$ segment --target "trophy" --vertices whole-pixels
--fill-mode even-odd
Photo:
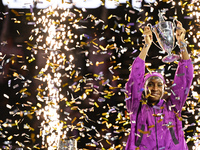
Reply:
[[[178,60],[180,58],[179,55],[173,54],[171,52],[175,47],[175,43],[174,30],[176,26],[174,22],[176,20],[173,20],[173,22],[169,21],[165,21],[163,16],[164,12],[159,11],[159,15],[158,13],[159,18],[159,22],[160,23],[156,24],[153,28],[151,24],[149,24],[151,27],[151,29],[155,35],[158,42],[160,46],[160,47],[156,44],[153,42],[157,47],[164,51],[168,53],[168,55],[163,58],[162,61],[165,63],[169,63]]]
[[[75,139],[69,139],[67,140],[60,140],[59,144],[59,148],[57,149],[62,150],[77,150],[77,140]]]

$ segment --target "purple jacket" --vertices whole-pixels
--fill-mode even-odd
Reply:
[[[168,101],[161,99],[157,105],[152,106],[148,103],[142,102],[141,98],[144,85],[145,65],[145,61],[137,57],[133,63],[131,73],[130,73],[128,82],[126,84],[127,95],[126,99],[126,106],[128,111],[130,115],[131,127],[131,131],[127,141],[126,150],[180,150],[188,150],[188,148],[184,138],[184,132],[182,131],[182,127],[181,112],[182,108],[185,103],[192,81],[193,77],[193,66],[191,60],[181,60],[178,65],[175,76],[174,81],[174,85],[171,90],[171,95]]]

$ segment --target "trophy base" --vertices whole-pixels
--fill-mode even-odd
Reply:
[[[165,56],[162,60],[164,63],[170,63],[175,61],[179,59],[180,57],[181,56],[174,54],[169,55]]]

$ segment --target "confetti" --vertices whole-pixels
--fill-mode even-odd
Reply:
[[[18,26],[25,24],[32,29],[29,38],[22,42],[27,44],[26,51],[26,57],[21,54],[10,56],[2,51],[0,55],[1,68],[1,74],[9,90],[2,94],[6,102],[5,109],[9,109],[9,119],[0,121],[2,128],[1,135],[4,139],[3,148],[8,149],[12,148],[11,144],[27,149],[43,149],[47,148],[56,149],[59,145],[60,139],[67,139],[69,131],[76,132],[74,138],[78,141],[84,143],[84,147],[93,147],[101,149],[124,149],[126,145],[126,141],[121,137],[128,136],[130,129],[129,125],[136,122],[129,122],[129,115],[126,111],[125,101],[130,100],[129,94],[125,99],[123,93],[128,92],[124,89],[124,85],[127,80],[126,75],[129,67],[138,54],[141,49],[142,43],[140,36],[143,32],[143,26],[149,22],[156,21],[154,16],[159,4],[164,3],[168,12],[175,12],[167,18],[171,18],[185,19],[184,26],[188,26],[187,35],[187,39],[189,42],[188,48],[195,67],[194,79],[191,87],[186,89],[186,93],[192,89],[183,112],[188,117],[181,117],[176,113],[177,118],[183,121],[186,140],[187,142],[191,141],[195,144],[193,149],[197,148],[199,144],[199,138],[198,134],[200,129],[194,130],[189,128],[196,126],[199,122],[199,73],[199,52],[200,40],[199,23],[199,18],[198,1],[184,1],[179,2],[173,1],[160,1],[153,4],[144,4],[145,10],[138,8],[132,6],[130,2],[126,2],[124,10],[120,8],[120,13],[110,13],[106,16],[99,18],[95,14],[90,14],[90,10],[75,8],[65,9],[54,6],[41,10],[36,13],[31,4],[28,13],[20,12],[18,10],[11,9],[12,16],[11,20],[15,27],[14,32],[20,37],[25,34]],[[175,95],[177,100],[181,100],[177,93],[170,89],[177,85],[173,83],[172,75],[173,76],[176,63],[169,65],[157,64],[159,69],[166,71],[167,84],[168,96],[171,94]],[[21,124],[24,129],[24,133],[12,135],[8,134],[10,127],[20,133]],[[5,21],[9,12],[0,12],[0,22]],[[41,124],[35,127],[26,122],[28,118],[30,122],[36,122],[32,119],[37,119]],[[158,54],[154,59],[161,59],[165,53],[158,50]],[[41,141],[41,144],[36,143],[31,147],[25,145],[34,141]],[[154,62],[150,62],[147,69],[151,70],[154,66]],[[195,116],[195,125],[187,114],[192,114],[191,118]],[[8,41],[2,40],[1,46],[7,46]],[[6,65],[9,65],[9,73],[5,72]],[[185,75],[183,72],[175,76],[181,77]],[[24,48],[24,45],[20,43],[17,47]],[[15,139],[20,136],[27,140]],[[175,105],[172,105],[168,107],[171,111]],[[156,109],[164,109],[161,107],[153,107]],[[147,104],[146,101],[141,101],[142,104]],[[149,134],[149,132],[141,131],[145,134]],[[35,84],[39,86],[34,89]],[[158,120],[162,124],[162,119]],[[40,132],[36,133],[37,128]],[[147,128],[153,128],[153,125]],[[17,100],[12,103],[13,99]],[[106,2],[102,1],[102,5]],[[177,15],[181,12],[181,16]],[[133,82],[130,86],[134,86]],[[187,137],[187,133],[191,135]]]

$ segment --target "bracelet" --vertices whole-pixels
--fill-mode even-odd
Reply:
[[[187,43],[185,42],[181,42],[183,41],[179,42],[182,44],[180,46],[177,41],[177,45],[178,45],[180,49],[186,47],[187,47]]]
[[[148,44],[145,44],[144,46],[145,48],[148,47]]]
[[[177,45],[179,46],[181,52],[185,51],[185,49],[182,49],[187,47],[187,43],[186,42],[182,42],[181,40],[180,44],[181,42],[180,46],[177,41]]]
[[[180,52],[184,52],[186,50],[184,49],[180,49]]]

